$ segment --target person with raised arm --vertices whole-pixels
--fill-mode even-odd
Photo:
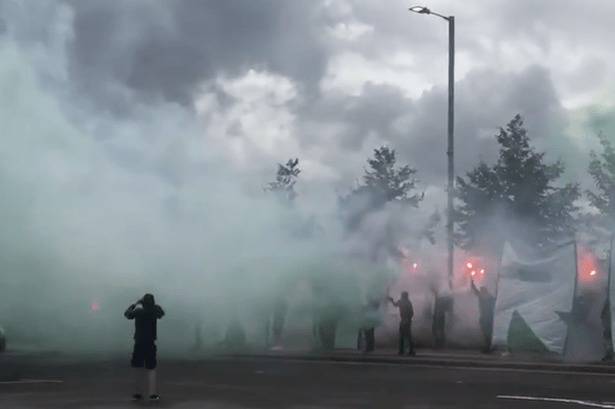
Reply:
[[[400,316],[399,333],[399,346],[398,355],[405,355],[405,345],[408,344],[409,350],[408,355],[413,356],[415,355],[414,344],[412,336],[412,320],[414,316],[414,310],[407,291],[401,292],[401,297],[397,302],[390,297],[388,297],[389,301],[396,307],[399,309]]]
[[[135,392],[133,395],[133,400],[143,400],[144,378],[146,376],[148,386],[147,391],[150,400],[160,400],[157,390],[156,385],[157,349],[156,345],[157,333],[157,320],[163,317],[165,313],[161,307],[155,303],[155,299],[153,295],[148,293],[141,299],[135,303],[130,305],[123,315],[128,319],[135,321],[134,343],[134,347],[132,355],[131,364],[135,371]]]

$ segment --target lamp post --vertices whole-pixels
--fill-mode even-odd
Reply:
[[[447,198],[447,223],[446,227],[447,233],[448,257],[448,262],[447,266],[448,270],[449,285],[452,290],[452,284],[454,261],[454,239],[453,235],[454,231],[454,173],[454,74],[455,52],[455,16],[447,16],[431,11],[429,8],[421,6],[412,6],[409,10],[419,14],[434,15],[447,21],[449,29],[449,56],[448,79],[448,110],[447,141],[448,175]]]

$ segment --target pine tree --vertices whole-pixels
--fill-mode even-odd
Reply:
[[[458,239],[463,247],[469,249],[480,248],[497,251],[504,240],[519,239],[530,245],[541,247],[558,241],[574,233],[574,214],[578,210],[575,202],[580,196],[578,185],[569,183],[561,187],[556,184],[565,170],[563,162],[545,163],[544,153],[536,152],[532,146],[521,116],[517,115],[495,136],[500,146],[499,158],[494,166],[481,163],[467,174],[467,178],[457,178],[457,196],[461,203],[456,212],[456,218],[458,222]]]

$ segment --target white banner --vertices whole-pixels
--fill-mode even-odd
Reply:
[[[613,254],[613,239],[611,239],[610,244],[608,256],[609,263],[608,268],[608,284],[609,288],[608,299],[610,310],[610,322],[611,342],[615,348],[615,337],[612,336],[612,328],[615,328],[613,321],[615,317],[615,281],[613,275],[615,272],[615,258]],[[607,324],[603,320],[603,325]],[[602,331],[605,331],[604,327]],[[601,316],[601,318],[605,318]]]
[[[536,260],[525,259],[515,252],[510,244],[506,243],[504,247],[499,274],[499,283],[494,318],[493,343],[494,347],[504,347],[511,350],[527,350],[537,352],[551,352],[561,354],[565,353],[568,326],[565,321],[572,311],[576,284],[576,246],[572,243],[563,246],[543,258]]]

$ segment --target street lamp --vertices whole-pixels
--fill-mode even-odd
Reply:
[[[414,7],[410,7],[409,10],[420,14],[431,14],[431,10],[426,7],[420,6],[412,6]]]
[[[448,81],[448,140],[447,155],[448,159],[447,214],[447,224],[446,228],[447,232],[448,248],[448,269],[449,285],[452,289],[452,283],[454,260],[454,239],[453,235],[454,231],[454,73],[455,51],[455,16],[445,16],[435,12],[426,7],[420,6],[409,7],[409,11],[420,14],[434,15],[447,21],[449,29],[449,58]]]

